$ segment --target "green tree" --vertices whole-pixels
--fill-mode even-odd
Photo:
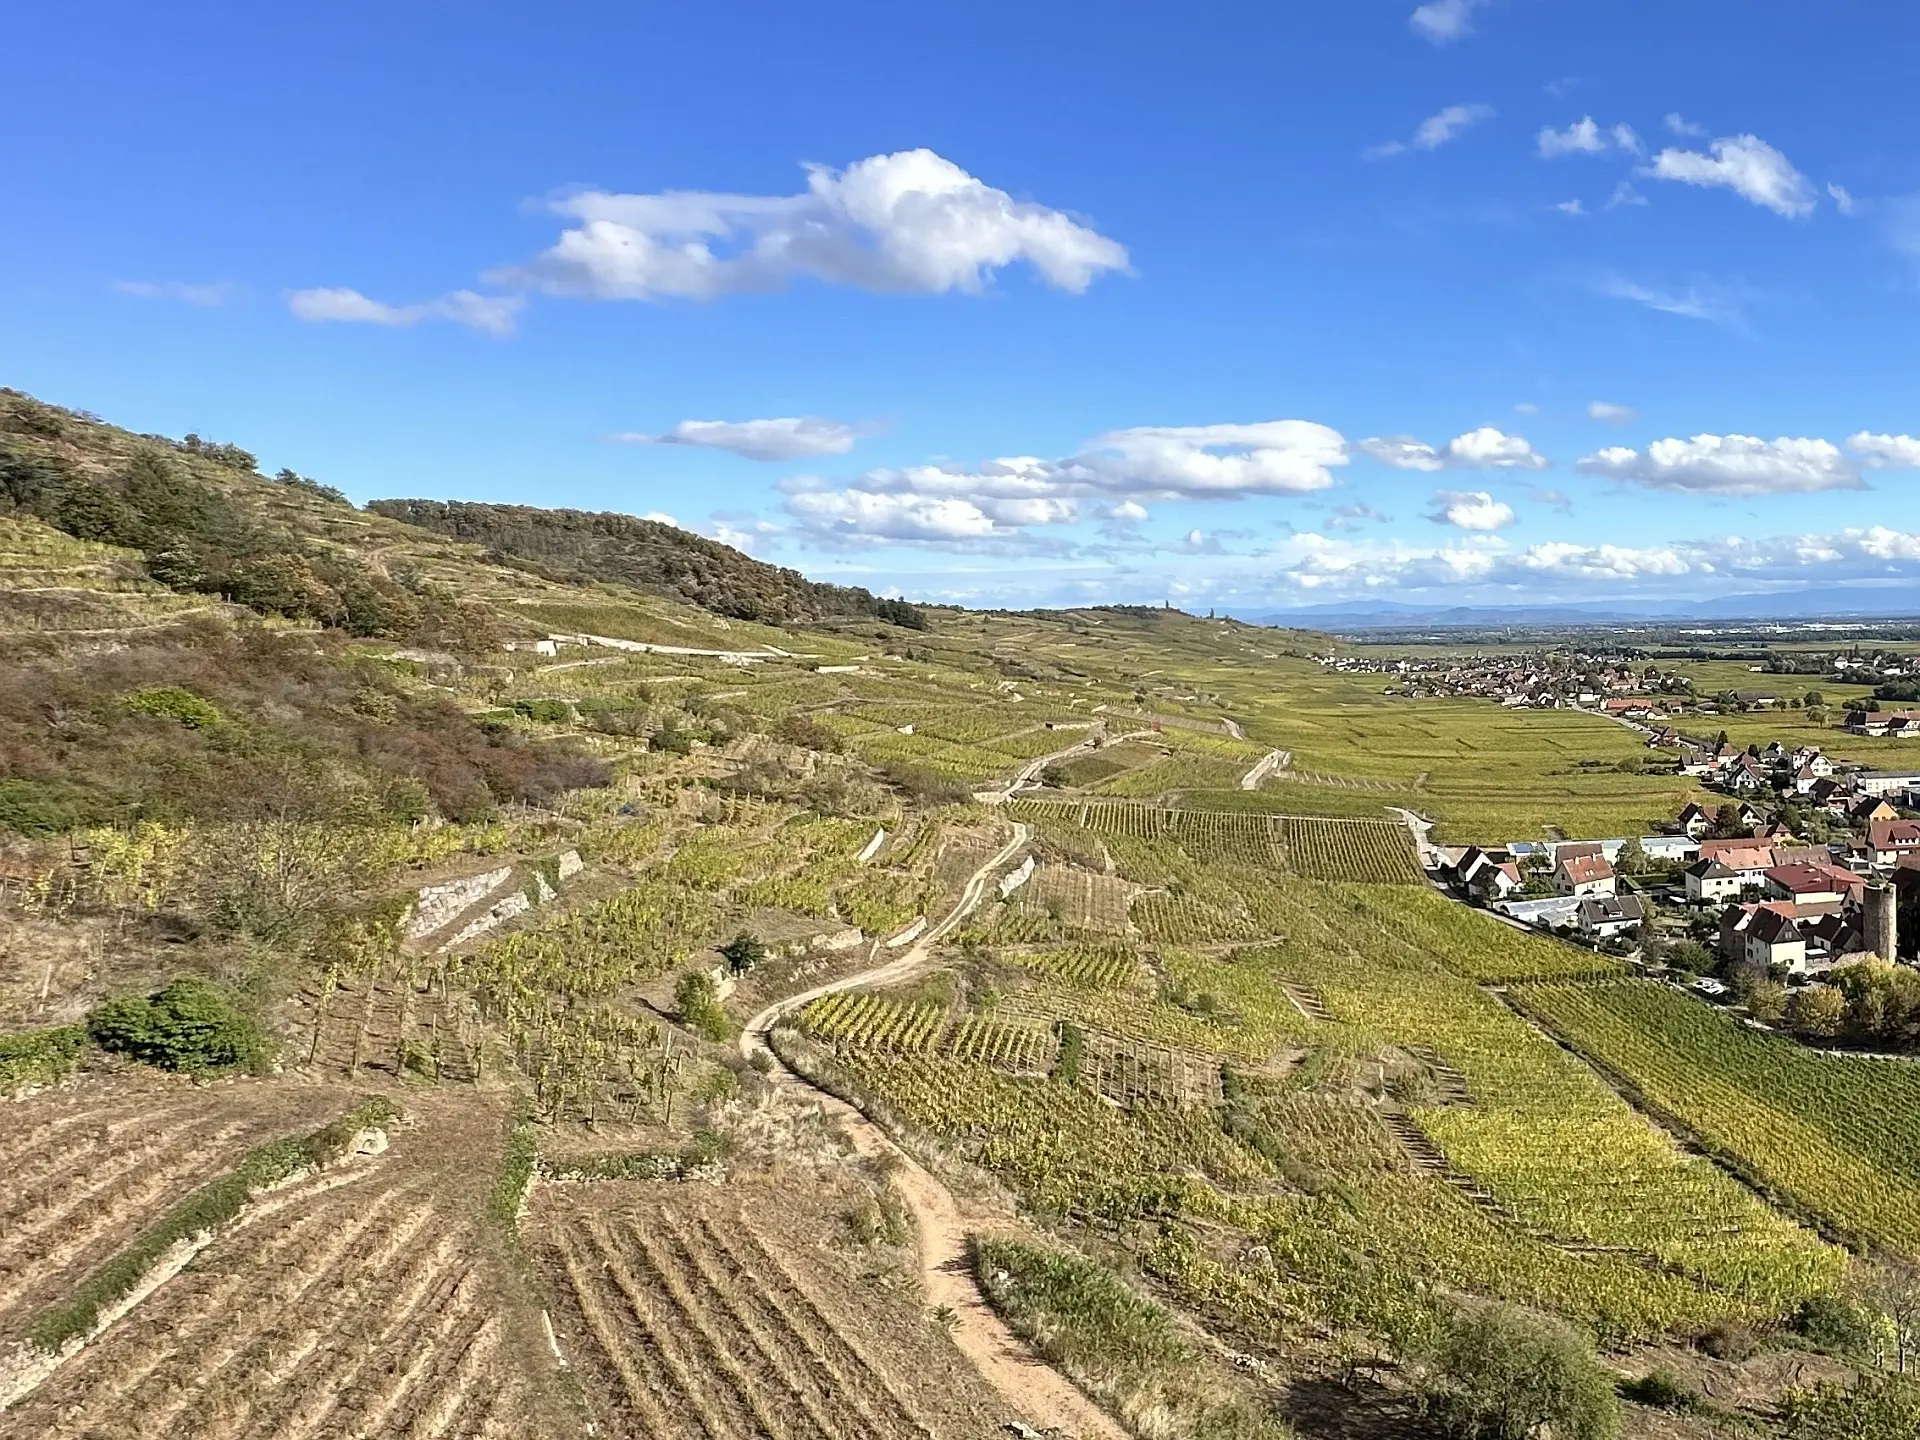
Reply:
[[[1644,875],[1650,867],[1650,862],[1639,839],[1630,837],[1624,842],[1617,856],[1616,868],[1619,872],[1630,875]]]
[[[1847,1006],[1845,997],[1839,989],[1830,985],[1813,985],[1800,990],[1793,998],[1789,1007],[1791,1021],[1796,1028],[1816,1037],[1827,1038],[1838,1034],[1846,1018]]]
[[[719,947],[719,953],[726,959],[730,973],[740,977],[750,972],[766,958],[766,947],[762,942],[747,932],[741,931],[730,941]]]
[[[1494,1306],[1456,1313],[1431,1361],[1421,1388],[1422,1402],[1444,1432],[1461,1440],[1530,1440],[1551,1435],[1554,1440],[1614,1440],[1620,1429],[1619,1407],[1611,1377],[1595,1358],[1589,1343],[1561,1324],[1506,1307]]]
[[[1749,1015],[1765,1023],[1772,1023],[1778,1020],[1787,1008],[1787,995],[1784,987],[1777,982],[1767,979],[1758,981],[1747,991],[1745,1002]]]

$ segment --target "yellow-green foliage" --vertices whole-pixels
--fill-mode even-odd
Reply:
[[[1653,981],[1636,980],[1612,984],[1529,986],[1520,992],[1521,1004],[1629,1084],[1636,1093],[1758,1181],[1848,1234],[1920,1257],[1920,1071],[1907,1062],[1820,1056],[1781,1036],[1756,1032],[1700,1001]]]

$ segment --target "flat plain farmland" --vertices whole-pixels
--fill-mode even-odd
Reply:
[[[470,1106],[464,1113],[442,1107],[414,1128],[401,1127],[385,1155],[363,1158],[260,1194],[181,1270],[62,1366],[0,1421],[0,1433],[54,1437],[189,1435],[216,1440],[305,1440],[318,1436],[442,1437],[533,1436],[576,1428],[542,1393],[538,1311],[521,1295],[473,1190],[491,1182],[490,1169],[459,1176],[439,1163],[449,1156],[493,1153],[501,1141],[500,1117]]]
[[[839,1211],[865,1192],[849,1184],[772,1182],[749,1196],[702,1186],[614,1181],[542,1187],[533,1198],[524,1231],[534,1264],[554,1302],[552,1318],[559,1344],[580,1383],[598,1434],[652,1440],[968,1440],[993,1434],[1008,1416],[949,1339],[904,1292],[874,1283],[872,1254],[850,1246]]]
[[[1439,822],[1438,839],[1454,842],[1539,838],[1548,826],[1584,837],[1646,832],[1655,820],[1668,819],[1700,792],[1684,775],[1634,773],[1649,756],[1641,735],[1598,716],[1563,710],[1510,711],[1486,701],[1391,698],[1344,676],[1293,665],[1297,689],[1262,707],[1244,723],[1249,738],[1292,751],[1295,772],[1368,781],[1418,791],[1418,800],[1386,798],[1386,803],[1408,804]]]

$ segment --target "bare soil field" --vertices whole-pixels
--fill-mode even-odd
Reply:
[[[349,1107],[348,1094],[311,1086],[243,1082],[207,1087],[144,1070],[0,1105],[0,1154],[6,1157],[0,1192],[0,1345],[18,1339],[37,1309],[58,1299],[183,1196],[229,1169],[250,1148],[273,1138],[318,1129]]]
[[[662,1440],[772,1436],[774,1440],[984,1440],[1004,1426],[1004,1407],[922,1305],[899,1261],[853,1240],[843,1214],[867,1195],[855,1184],[748,1178],[726,1185],[619,1182],[541,1186],[530,1203],[525,1230],[529,1254],[554,1305],[552,1318],[559,1345],[578,1379],[599,1434]]]
[[[541,1333],[538,1309],[507,1256],[504,1232],[485,1218],[484,1197],[493,1179],[505,1117],[469,1096],[454,1105],[431,1096],[391,1128],[390,1148],[259,1195],[188,1264],[0,1418],[0,1437],[110,1437],[426,1437],[535,1436],[579,1431]],[[4,1116],[11,1128],[38,1111],[39,1156],[60,1151],[63,1137],[114,1148],[104,1165],[93,1158],[65,1164],[117,1174],[133,1154],[143,1181],[122,1193],[94,1184],[67,1209],[99,1211],[97,1244],[73,1254],[68,1222],[59,1249],[8,1246],[28,1261],[9,1281],[9,1330],[136,1233],[145,1216],[176,1200],[245,1144],[246,1131],[283,1135],[328,1122],[346,1107],[347,1093],[291,1082],[213,1087],[143,1111],[135,1100],[96,1117],[77,1097],[40,1096]]]

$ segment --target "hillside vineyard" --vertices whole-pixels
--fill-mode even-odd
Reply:
[[[0,398],[0,1435],[981,1440],[1006,1433],[1186,1440],[1428,1435],[1911,1435],[1920,1256],[1920,786],[1894,724],[1867,724],[1875,677],[1821,670],[1820,697],[1761,697],[1739,640],[1706,657],[1538,636],[1441,655],[1149,608],[971,612],[816,583],[657,521],[506,506],[388,500],[365,507],[225,444],[142,436],[7,390]],[[1586,1416],[1458,1429],[1479,1358],[1531,1356],[1591,1401]],[[1804,677],[1831,660],[1812,640],[1765,651]]]

